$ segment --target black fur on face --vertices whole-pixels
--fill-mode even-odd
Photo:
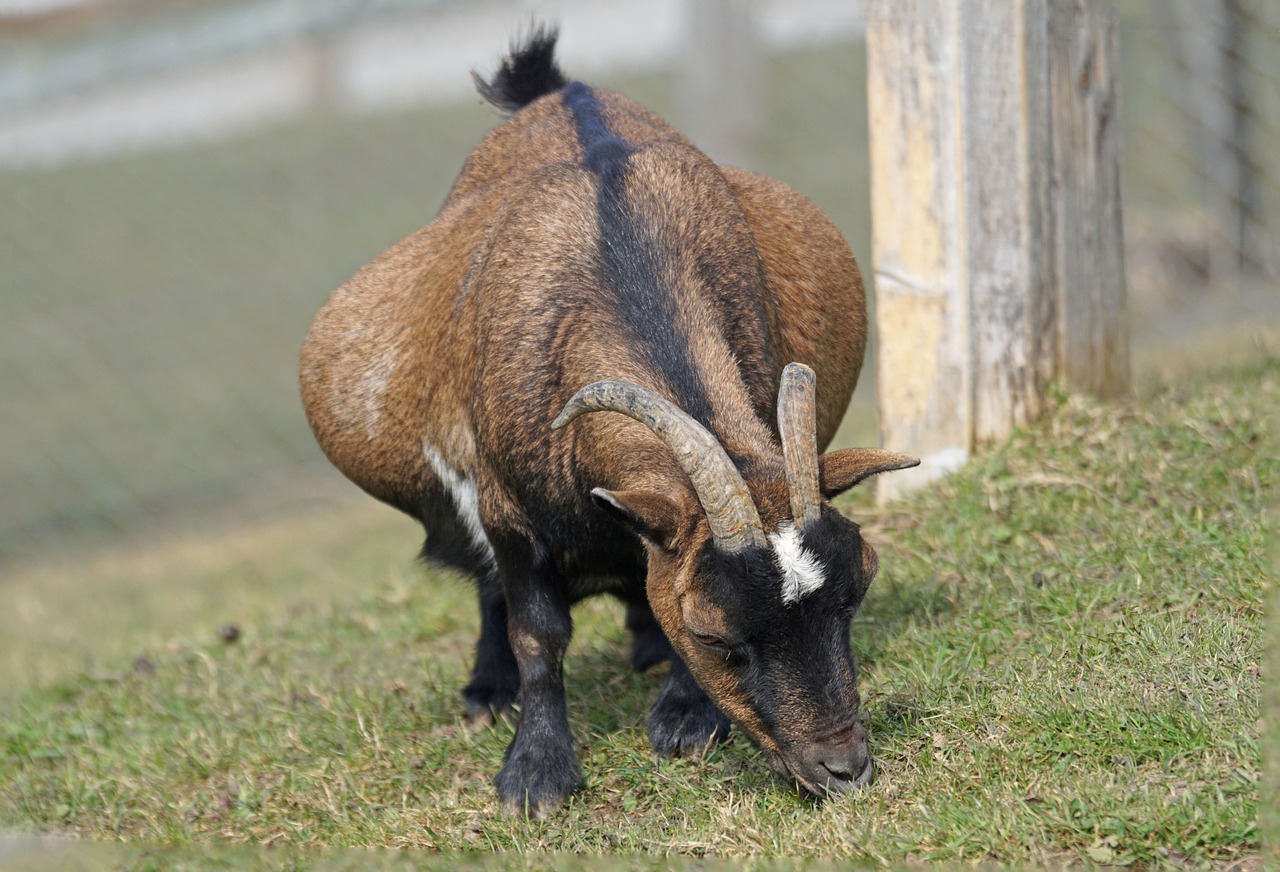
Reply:
[[[823,569],[823,585],[788,603],[783,595],[783,575],[771,546],[733,554],[722,553],[709,542],[700,558],[698,591],[682,610],[694,647],[689,667],[716,703],[771,757],[771,765],[807,792],[818,796],[845,788],[832,780],[850,781],[870,774],[864,733],[858,717],[859,700],[850,645],[850,624],[874,574],[875,559],[855,525],[830,508],[801,534],[801,543]]]

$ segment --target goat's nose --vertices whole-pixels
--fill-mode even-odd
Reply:
[[[813,774],[829,794],[842,793],[854,788],[865,787],[871,782],[874,768],[864,742],[827,743],[813,750]]]

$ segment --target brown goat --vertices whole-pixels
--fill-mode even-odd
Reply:
[[[570,605],[588,595],[609,592],[626,602],[635,668],[672,661],[646,725],[657,754],[696,756],[736,724],[765,752],[776,771],[815,797],[867,783],[871,773],[849,645],[850,621],[877,567],[873,550],[826,500],[874,473],[916,464],[913,458],[871,448],[818,455],[840,423],[860,369],[867,334],[859,268],[837,231],[812,203],[776,181],[742,170],[718,167],[658,117],[616,94],[566,81],[554,60],[555,34],[537,31],[508,57],[492,82],[476,81],[488,100],[513,113],[473,150],[436,220],[372,261],[332,296],[310,330],[302,355],[301,388],[311,426],[330,461],[367,492],[420,520],[427,530],[424,557],[470,573],[480,590],[481,630],[473,676],[463,694],[472,717],[485,721],[519,703],[520,723],[495,783],[506,810],[545,814],[583,784],[565,710],[562,661],[571,633]]]

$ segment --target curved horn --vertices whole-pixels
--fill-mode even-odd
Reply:
[[[551,425],[559,429],[584,413],[612,411],[624,414],[644,424],[662,440],[690,479],[705,513],[714,539],[727,551],[739,551],[748,546],[765,544],[762,522],[742,477],[716,438],[700,424],[669,401],[640,386],[625,381],[596,381],[579,390]]]
[[[778,427],[782,443],[787,481],[795,530],[802,530],[808,522],[818,518],[820,511],[819,473],[816,437],[816,377],[812,369],[802,364],[793,362],[787,365],[783,372],[778,397]]]

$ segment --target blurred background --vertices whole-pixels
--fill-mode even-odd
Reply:
[[[468,151],[501,116],[475,96],[468,71],[490,73],[513,35],[534,19],[560,22],[562,65],[570,75],[626,92],[670,119],[714,157],[773,174],[814,199],[838,223],[871,280],[864,35],[866,3],[854,0],[33,0],[0,1],[0,576],[115,548],[262,524],[292,514],[368,501],[324,462],[308,430],[296,392],[296,355],[311,318],[331,291],[380,250],[431,220]],[[1124,210],[1135,376],[1141,386],[1224,361],[1256,341],[1258,326],[1280,323],[1280,5],[1268,0],[1116,0],[1121,22]],[[874,441],[872,376],[864,372],[845,440]]]

